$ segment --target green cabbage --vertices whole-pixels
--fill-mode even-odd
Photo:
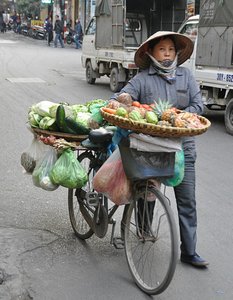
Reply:
[[[59,105],[58,103],[55,104],[54,102],[54,106],[53,104],[49,109],[49,116],[53,118],[56,118],[56,112]]]
[[[92,112],[92,106],[94,105],[95,108],[97,106],[95,105],[100,105],[100,107],[105,106],[106,104],[106,100],[100,99],[96,99],[92,100],[86,103],[87,108],[88,106],[88,111]]]
[[[55,103],[50,101],[42,101],[32,106],[31,111],[32,111],[38,114],[43,117],[48,116],[50,116],[50,107],[51,107],[55,105]]]
[[[39,127],[39,124],[42,118],[41,116],[36,113],[35,114],[32,110],[30,113],[29,111],[28,118],[28,119],[30,126],[35,127]]]
[[[76,105],[72,105],[71,107],[76,113],[77,114],[79,112],[88,112],[88,107],[86,105],[82,104],[74,104]]]
[[[77,113],[76,122],[82,125],[87,128],[89,128],[89,121],[91,117],[91,113],[87,112],[79,112]]]
[[[56,129],[56,119],[54,118],[48,117],[44,117],[44,119],[43,117],[39,123],[39,128],[45,130],[52,130]]]
[[[74,120],[76,119],[77,114],[75,110],[73,110],[72,106],[67,105],[63,105],[65,110],[65,116],[70,118]]]

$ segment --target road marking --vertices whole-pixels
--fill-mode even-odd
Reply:
[[[79,71],[73,71],[69,72],[62,70],[53,69],[53,71],[60,75],[60,76],[67,77],[77,77],[81,75],[85,74],[85,70],[84,69]]]
[[[6,78],[6,80],[10,81],[12,83],[45,83],[45,81],[39,78]]]
[[[17,41],[5,40],[0,40],[0,44],[10,44],[17,43]]]

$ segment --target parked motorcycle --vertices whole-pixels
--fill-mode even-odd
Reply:
[[[39,39],[42,40],[46,38],[46,31],[43,27],[35,25],[33,25],[29,30],[28,35],[33,38],[35,39]]]
[[[27,23],[22,23],[21,26],[21,34],[26,35],[24,36],[28,36],[28,34],[29,28]]]
[[[76,35],[76,32],[72,29],[70,28],[69,30],[64,33],[64,37],[65,41],[67,44],[71,44],[75,42],[74,40]]]
[[[35,26],[37,27],[36,30],[36,39],[41,39],[41,40],[45,39],[46,35],[46,31],[43,27],[39,26]]]

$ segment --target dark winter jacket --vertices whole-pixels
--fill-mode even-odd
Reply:
[[[55,22],[54,29],[55,33],[60,34],[63,32],[63,24],[61,20],[56,20]]]
[[[53,27],[52,23],[47,20],[45,24],[45,28],[47,32],[49,32],[53,31]]]
[[[75,25],[75,30],[79,37],[81,38],[83,34],[82,27],[80,21],[76,23],[78,24]]]

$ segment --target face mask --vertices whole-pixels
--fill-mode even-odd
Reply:
[[[147,52],[147,54],[150,58],[152,62],[152,65],[158,74],[166,79],[167,81],[172,82],[175,80],[175,71],[176,73],[178,55],[177,54],[174,60],[175,61],[167,60],[166,60],[162,62],[157,61],[154,57]]]
[[[173,62],[172,60],[166,59],[168,60],[161,61],[160,63],[163,67],[167,67],[166,68],[171,66]]]

